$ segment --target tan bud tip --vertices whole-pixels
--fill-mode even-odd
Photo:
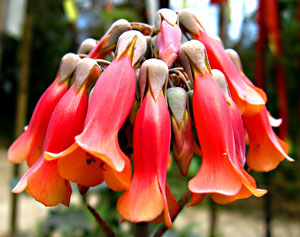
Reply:
[[[111,26],[106,33],[104,37],[107,36],[108,38],[106,42],[104,47],[106,47],[110,45],[113,45],[117,43],[118,39],[122,33],[123,33],[130,30],[131,28],[130,24],[127,20],[123,19],[118,19],[120,20],[115,21]]]
[[[243,72],[242,66],[240,58],[238,54],[235,50],[231,49],[227,49],[225,50],[226,52],[229,56],[233,62],[235,66],[238,70],[240,73],[244,73]]]
[[[192,76],[197,72],[202,74],[205,72],[206,66],[206,50],[203,44],[200,42],[196,40],[191,40],[181,45],[179,52],[179,59],[183,67],[187,73],[190,80],[193,82],[193,77],[196,75]]]
[[[70,77],[73,72],[75,71],[77,64],[80,60],[80,58],[77,54],[71,53],[67,53],[69,54],[64,55],[61,60],[59,70],[59,81],[62,82]]]
[[[211,70],[213,78],[215,79],[221,88],[226,97],[229,98],[230,96],[228,87],[226,79],[223,73],[220,71],[216,69],[212,69],[214,70]]]
[[[149,86],[153,96],[156,101],[163,87],[167,80],[168,76],[168,68],[166,64],[162,60],[156,59],[152,58],[154,59],[149,59],[144,62],[141,67],[139,75],[140,98],[143,98],[145,91],[146,85],[148,85]]]
[[[169,24],[173,26],[178,23],[178,16],[173,10],[164,8],[157,11],[155,19],[155,25],[157,29],[160,29],[161,24],[164,19],[168,24]]]
[[[132,63],[132,65],[135,65],[144,55],[147,49],[147,44],[145,36],[141,33],[138,31],[133,30],[125,32],[119,37],[116,50],[116,58],[118,59],[122,57],[124,55],[129,55],[131,59]]]
[[[184,29],[185,32],[186,30],[189,34],[194,35],[199,35],[199,32],[200,30],[205,31],[196,16],[192,11],[187,9],[184,9],[180,11],[178,15],[180,27],[181,25]]]
[[[178,124],[180,124],[183,122],[184,114],[186,110],[187,100],[187,94],[185,90],[183,88],[179,87],[172,87],[174,88],[169,88],[166,93],[167,98],[171,111],[175,118]]]
[[[96,60],[89,58],[83,58],[85,59],[81,59],[77,65],[77,67],[75,73],[75,84],[76,90],[79,90],[84,83],[89,81],[90,83],[96,80],[99,76],[101,72],[101,70],[96,61]]]
[[[214,39],[223,49],[224,47],[223,43],[220,37],[214,34],[209,36]]]
[[[97,45],[97,41],[95,39],[89,38],[87,39],[85,39],[81,44],[77,52],[77,54],[87,54]]]

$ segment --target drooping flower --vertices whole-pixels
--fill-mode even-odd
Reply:
[[[102,160],[117,171],[119,172],[123,170],[125,166],[125,162],[128,158],[120,149],[117,136],[120,129],[129,113],[133,103],[136,85],[135,73],[134,66],[144,54],[146,50],[146,41],[143,35],[137,31],[129,31],[122,34],[119,39],[116,53],[116,57],[113,61],[105,70],[101,75],[94,88],[90,98],[89,106],[83,132],[76,137],[76,143],[83,149]]]
[[[287,155],[289,150],[288,145],[275,134],[271,126],[268,115],[268,110],[267,112],[266,106],[260,113],[252,116],[243,115],[243,120],[247,133],[249,137],[249,149],[247,155],[247,165],[252,169],[256,171],[269,171],[275,169],[279,164],[282,160],[286,159],[290,161],[295,161]]]
[[[200,156],[201,156],[201,151],[198,139],[197,132],[195,131],[195,127],[193,113],[193,95],[194,91],[193,90],[189,90],[187,93],[188,97],[189,107],[190,114],[192,122],[192,126],[193,136],[193,151],[195,155]]]
[[[235,50],[231,49],[225,49],[226,53],[228,54],[235,66],[239,72],[241,76],[244,80],[245,82],[250,81],[244,73],[240,59],[238,54]],[[272,117],[269,111],[268,112],[268,117],[272,127],[277,127],[281,125],[282,119],[276,119]]]
[[[256,171],[269,171],[276,168],[282,160],[286,159],[290,161],[294,160],[287,155],[289,150],[288,145],[275,134],[273,130],[271,124],[271,120],[274,124],[274,120],[270,119],[270,115],[265,106],[261,112],[255,115],[250,116],[244,115],[242,116],[243,120],[249,139],[249,149],[247,155],[247,165],[252,169]],[[227,52],[230,57],[239,71],[242,77],[246,77],[243,71],[241,63],[238,54],[233,50],[227,50]]]
[[[242,118],[237,107],[233,101],[229,93],[228,86],[225,78],[223,74],[219,70],[213,69],[212,72],[213,77],[217,82],[221,88],[225,96],[227,103],[232,123],[233,129],[233,133],[234,137],[235,145],[236,156],[239,161],[243,167],[246,161],[246,160],[245,153],[246,155],[245,147],[246,147],[245,143],[245,139],[244,128]]]
[[[157,36],[157,43],[156,41],[158,51],[158,55],[159,59],[163,60],[170,68],[176,59],[177,59],[179,50],[181,43],[181,37],[182,33],[178,24],[178,18],[177,14],[173,11],[169,9],[161,9],[156,13],[155,24],[157,29],[161,29]]]
[[[91,38],[88,38],[84,40],[80,45],[77,51],[77,54],[82,55],[82,54],[84,55],[89,53],[97,46],[97,42],[96,40]]]
[[[58,102],[66,92],[68,87],[69,80],[75,69],[80,57],[72,53],[68,53],[62,58],[60,66],[56,77],[54,81],[48,88],[44,93],[38,102],[26,130],[23,133],[10,147],[8,151],[8,161],[15,163],[20,163],[26,160],[30,168],[38,159],[41,155],[45,136],[50,118],[53,111]]]
[[[174,136],[173,145],[173,155],[175,159],[182,174],[185,176],[187,175],[189,168],[193,155],[193,144],[194,140],[193,135],[191,120],[187,106],[187,93],[183,88],[177,87],[167,89],[167,97],[169,106],[172,114],[171,119],[172,128]]]
[[[193,193],[192,204],[197,203],[202,198],[203,194],[209,193],[216,202],[224,204],[241,198],[245,198],[251,195],[260,196],[264,195],[267,191],[257,189],[254,179],[243,169],[241,162],[236,155],[234,131],[232,119],[225,96],[221,88],[213,77],[208,63],[205,48],[199,41],[192,40],[183,44],[180,49],[179,56],[182,64],[188,73],[188,75],[193,75],[192,81],[194,82],[193,109],[195,122],[202,153],[202,161],[201,166],[196,176],[189,181],[189,190]]]
[[[152,221],[159,222],[163,222],[170,228],[172,224],[171,218],[177,213],[178,206],[176,201],[169,189],[166,180],[166,175],[171,137],[171,128],[170,119],[167,102],[163,93],[163,86],[165,85],[168,74],[168,70],[167,65],[160,60],[154,59],[149,59],[143,63],[140,72],[140,94],[143,101],[135,119],[133,139],[134,147],[134,172],[130,188],[122,194],[117,204],[117,209],[122,218],[134,222]]]
[[[100,40],[95,47],[91,50],[87,56],[87,57],[95,59],[102,59],[114,49],[119,38],[121,34],[131,29],[130,24],[127,20],[121,19],[114,22],[103,37]]]
[[[69,182],[60,175],[57,168],[57,160],[51,161],[44,160],[44,152],[58,153],[68,148],[74,141],[74,137],[81,132],[86,113],[89,94],[89,87],[98,77],[101,71],[95,60],[89,59],[81,59],[76,67],[75,76],[75,82],[60,100],[57,104],[51,116],[46,133],[42,154],[39,159],[26,173],[21,179],[17,185],[13,190],[13,192],[21,192],[25,190],[38,201],[42,203],[46,206],[54,206],[60,203],[68,205],[71,193],[71,188]],[[71,172],[75,172],[74,168]]]
[[[212,68],[220,70],[225,76],[227,81],[232,98],[242,114],[250,115],[259,113],[263,108],[267,99],[264,91],[254,86],[250,80],[246,78],[241,78],[240,74],[234,65],[230,58],[226,53],[222,45],[218,41],[211,37],[207,34],[197,18],[191,11],[184,9],[179,14],[179,20],[180,24],[184,30],[190,34],[194,39],[198,40],[203,43],[206,48],[208,56],[209,62]]]
[[[102,168],[104,179],[109,187],[117,192],[129,188],[131,177],[131,168],[130,161],[120,148],[118,141],[118,133],[130,111],[133,103],[136,85],[135,73],[134,66],[144,54],[146,50],[146,42],[144,36],[140,33],[136,31],[128,31],[121,35],[118,42],[116,58],[113,61],[104,71],[99,78],[91,94],[83,131],[79,135],[75,137],[75,142],[66,150],[58,154],[46,154],[46,159],[59,159],[58,164],[59,169],[62,174],[69,170],[65,168],[71,163],[80,171],[80,163],[88,162],[90,169],[95,169]],[[84,177],[78,174],[72,172],[73,178],[78,183],[85,186],[92,186],[97,185],[94,183],[88,183],[84,181]],[[78,160],[78,163],[72,163],[74,159]],[[86,167],[86,173],[90,170]]]
[[[88,153],[83,150],[77,150],[77,152],[69,153],[74,148],[75,136],[81,133],[85,119],[88,105],[88,101],[91,84],[94,83],[99,76],[101,71],[95,60],[88,58],[84,58],[78,64],[75,76],[75,83],[69,90],[59,103],[61,106],[56,108],[57,112],[63,118],[54,123],[55,129],[56,135],[51,137],[52,149],[46,149],[44,155],[45,159],[50,161],[54,159],[57,164],[58,174],[65,179],[88,187],[100,184],[104,179],[102,169],[101,161],[95,159]],[[65,143],[58,142],[63,139]],[[63,143],[63,147],[59,146]],[[65,159],[57,159],[63,157]],[[66,156],[62,156],[63,153]]]

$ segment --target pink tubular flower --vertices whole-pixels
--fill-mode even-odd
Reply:
[[[193,179],[189,181],[189,190],[193,193],[192,206],[194,202],[198,204],[198,197],[208,192],[216,202],[224,204],[240,198],[245,198],[254,195],[259,197],[265,194],[265,190],[256,189],[256,185],[254,180],[243,168],[240,160],[237,156],[235,146],[236,143],[234,135],[234,126],[227,102],[224,94],[217,82],[212,76],[209,66],[206,62],[207,61],[205,47],[199,41],[191,40],[181,46],[179,54],[180,59],[185,69],[189,71],[189,75],[193,75],[194,86],[193,109],[196,127],[202,153],[202,163],[199,172]]]
[[[36,161],[37,161],[41,154],[48,125],[51,115],[56,105],[61,98],[67,91],[69,79],[76,67],[77,63],[80,59],[77,55],[70,53],[64,56],[61,61],[60,67],[55,80],[44,93],[38,102],[36,106],[27,128],[24,132],[10,147],[8,151],[8,161],[15,163],[20,163],[26,160],[30,168]]]
[[[129,31],[122,34],[119,39],[117,47],[117,55],[113,62],[109,65],[101,75],[94,88],[90,99],[89,106],[83,132],[76,137],[76,142],[80,147],[94,156],[102,160],[114,169],[119,172],[123,170],[125,166],[125,162],[128,158],[121,150],[119,146],[117,136],[120,129],[129,113],[133,103],[136,85],[134,66],[140,58],[144,55],[146,48],[146,41],[143,35],[136,31]],[[137,50],[133,49],[137,46]]]
[[[263,109],[259,114],[249,116],[245,115],[242,116],[243,120],[247,133],[249,137],[249,148],[247,156],[247,165],[252,169],[256,171],[269,171],[276,168],[282,160],[286,159],[290,161],[294,160],[287,155],[289,150],[288,145],[278,137],[274,132],[271,125],[271,120],[274,125],[274,121],[271,119],[266,107],[265,105]],[[242,66],[238,54],[233,50],[231,49],[226,51],[230,57],[243,78],[247,78],[243,72]]]
[[[235,66],[239,72],[241,76],[241,77],[246,83],[250,81],[244,73],[243,70],[241,62],[238,54],[235,50],[231,49],[227,49],[225,50],[228,55],[231,59]],[[282,122],[282,119],[277,119],[273,118],[269,112],[268,113],[268,117],[272,127],[279,127]]]
[[[76,77],[75,82],[57,104],[51,116],[46,135],[42,154],[39,159],[26,173],[21,179],[17,185],[13,190],[13,192],[21,192],[25,190],[38,201],[42,203],[46,206],[54,206],[60,203],[68,205],[71,193],[71,188],[69,182],[60,176],[57,167],[57,161],[48,161],[44,159],[44,151],[55,153],[63,151],[69,147],[74,141],[74,137],[81,131],[85,116],[88,100],[88,90],[91,84],[98,76],[101,70],[93,59],[82,59],[78,64],[76,71]]]
[[[266,106],[260,113],[252,116],[243,115],[243,120],[247,133],[249,137],[249,148],[247,156],[247,165],[252,169],[256,171],[269,171],[275,169],[279,164],[282,160],[286,159],[290,161],[295,161],[287,155],[289,150],[288,145],[275,134],[271,126],[268,115],[268,110],[267,112]]]
[[[91,50],[88,50],[84,49],[87,45],[88,49],[90,44],[89,42],[85,47],[84,44],[82,48],[79,52],[79,53],[87,51],[89,51],[89,53],[87,57],[95,59],[102,59],[114,49],[118,40],[119,36],[124,32],[130,30],[130,24],[127,20],[121,19],[114,22],[106,33],[99,41],[95,47]]]
[[[75,83],[69,90],[65,97],[61,101],[61,107],[56,108],[56,110],[61,110],[61,114],[67,114],[63,116],[64,120],[58,120],[55,125],[57,134],[59,131],[61,135],[52,138],[51,142],[54,148],[52,149],[47,149],[44,154],[45,159],[50,160],[56,159],[58,171],[61,177],[67,180],[69,180],[88,187],[97,185],[103,182],[103,175],[101,161],[97,161],[88,153],[82,150],[78,150],[75,152],[71,152],[74,148],[75,136],[82,132],[84,122],[88,105],[88,98],[91,84],[97,79],[100,74],[100,69],[95,60],[87,58],[81,60],[77,67]],[[60,147],[59,144],[61,144],[57,139],[61,140],[64,139],[64,147]],[[64,159],[57,159],[63,157]]]
[[[131,167],[129,159],[121,150],[118,143],[118,133],[125,120],[129,113],[133,103],[136,85],[135,73],[134,66],[144,54],[146,49],[146,42],[144,36],[140,33],[136,31],[128,31],[121,35],[118,42],[117,49],[117,55],[113,62],[106,68],[99,78],[91,94],[83,131],[79,135],[75,137],[75,142],[66,150],[56,155],[48,154],[47,159],[59,159],[58,167],[62,175],[71,175],[75,182],[85,186],[93,186],[97,184],[97,176],[92,174],[94,169],[102,168],[103,177],[109,187],[116,191],[126,190],[130,186],[131,172]],[[96,178],[90,180],[94,182],[86,182],[84,175],[78,174],[74,172],[65,173],[69,164],[72,164],[77,171],[81,169],[80,164],[85,162],[89,164],[90,172],[89,176]],[[87,175],[89,173],[89,169],[84,169]],[[78,162],[72,163],[75,158]]]
[[[156,27],[161,30],[160,31],[157,36],[157,42],[158,54],[159,58],[165,62],[170,68],[176,59],[177,59],[179,50],[181,43],[181,37],[182,33],[178,24],[178,18],[177,14],[173,11],[169,9],[162,9],[157,12],[155,22]]]
[[[267,98],[264,91],[254,86],[248,78],[242,78],[229,56],[226,53],[221,43],[216,40],[208,35],[205,31],[201,25],[199,21],[193,13],[187,10],[182,10],[179,14],[180,23],[193,38],[202,42],[205,46],[207,51],[209,62],[212,68],[218,69],[225,75],[229,88],[233,100],[238,107],[241,114],[251,115],[259,113],[263,108],[266,102]]]
[[[124,192],[118,201],[117,205],[117,209],[122,218],[134,222],[141,222],[145,221],[164,222],[169,228],[172,227],[171,217],[177,213],[178,207],[177,203],[170,191],[166,182],[166,176],[171,136],[171,129],[170,118],[167,103],[162,91],[162,87],[166,82],[168,71],[167,65],[161,61],[156,59],[148,59],[142,66],[140,72],[140,90],[141,98],[144,98],[135,120],[133,140],[134,146],[134,172],[132,181],[129,190]],[[146,85],[148,89],[144,97]]]
[[[228,88],[226,80],[223,74],[219,70],[213,69],[212,74],[214,78],[217,82],[221,88],[225,96],[228,106],[233,128],[233,133],[234,137],[235,145],[236,156],[239,161],[243,167],[246,161],[245,153],[246,155],[245,146],[245,139],[244,128],[242,118],[237,107],[231,98]]]

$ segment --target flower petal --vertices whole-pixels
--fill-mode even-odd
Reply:
[[[260,113],[252,116],[248,116],[244,115],[242,118],[247,132],[249,137],[249,148],[247,156],[247,163],[250,168],[256,171],[269,171],[276,168],[282,160],[286,159],[293,162],[293,159],[287,155],[288,151],[288,147],[274,132],[270,124],[266,107],[260,112]]]
[[[117,61],[112,62],[104,71],[101,75],[96,84],[91,95],[83,132],[75,138],[78,145],[83,149],[102,160],[110,166],[119,171],[123,171],[127,157],[120,149],[117,136],[119,131],[131,109],[134,99],[136,84],[134,68],[131,65],[130,58],[126,56]]]
[[[36,162],[41,155],[47,128],[52,113],[54,109],[58,102],[67,90],[67,83],[59,83],[59,78],[57,78],[45,92],[40,99],[37,104],[28,126],[26,130],[10,147],[8,151],[8,161],[16,163],[20,163],[26,160],[30,168],[35,162]]]
[[[87,187],[95,186],[101,184],[104,180],[104,176],[101,164],[102,164],[102,161],[92,156],[82,149],[78,147],[74,152],[62,158],[57,160],[57,166],[59,174],[65,179]]]

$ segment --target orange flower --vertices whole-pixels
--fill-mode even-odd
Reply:
[[[61,61],[60,67],[55,80],[44,93],[38,102],[36,106],[28,126],[24,132],[10,147],[8,151],[8,161],[15,163],[20,163],[26,160],[29,167],[31,167],[38,159],[41,155],[44,142],[45,136],[50,118],[53,111],[58,102],[66,92],[68,87],[69,80],[74,71],[76,67],[77,63],[80,59],[77,55],[70,53],[64,56]]]
[[[290,161],[295,161],[287,155],[289,150],[288,145],[275,134],[272,128],[269,120],[267,111],[266,106],[260,113],[252,116],[243,116],[243,120],[247,133],[249,137],[249,148],[247,156],[247,164],[249,168],[258,171],[269,171],[275,169],[279,164],[282,160],[286,159]]]
[[[194,39],[198,40],[203,43],[206,48],[210,65],[211,67],[219,70],[225,75],[229,88],[233,100],[238,107],[241,114],[245,114],[249,115],[259,113],[263,108],[267,100],[265,93],[260,89],[254,86],[249,79],[245,78],[241,78],[241,76],[230,58],[226,53],[221,43],[217,40],[211,37],[207,34],[202,26],[199,21],[193,13],[187,10],[182,10],[179,14],[179,20],[181,25]]]
[[[243,169],[241,162],[237,155],[237,151],[235,147],[237,137],[234,137],[234,128],[239,129],[236,125],[237,121],[233,121],[227,101],[223,92],[217,82],[212,76],[209,66],[207,62],[205,47],[198,41],[192,40],[182,45],[179,53],[179,57],[185,69],[189,71],[188,75],[193,75],[194,86],[193,105],[193,109],[196,127],[202,153],[202,163],[199,172],[193,179],[189,181],[189,190],[193,193],[192,204],[198,204],[199,193],[201,197],[208,192],[216,202],[224,204],[241,198],[245,198],[251,195],[260,196],[264,195],[267,191],[257,189],[254,179]]]
[[[46,206],[54,206],[60,203],[68,205],[71,193],[70,183],[59,175],[57,167],[57,161],[45,161],[43,152],[48,151],[54,153],[60,152],[66,149],[74,142],[74,138],[82,129],[82,127],[85,117],[88,100],[88,90],[91,84],[98,76],[101,70],[93,59],[82,59],[78,64],[76,71],[76,77],[75,82],[57,104],[51,116],[46,135],[42,154],[39,159],[26,173],[21,179],[17,185],[13,190],[13,192],[21,192],[25,190],[38,201],[42,203]]]
[[[247,156],[247,165],[252,169],[256,171],[269,171],[276,168],[282,160],[286,159],[290,161],[294,160],[287,155],[289,150],[288,145],[277,136],[272,129],[271,122],[275,125],[279,126],[281,121],[277,121],[277,124],[272,118],[267,110],[265,105],[263,109],[260,113],[250,116],[244,115],[242,116],[243,120],[247,133],[249,137],[249,148]],[[230,57],[243,78],[247,78],[243,72],[242,66],[238,55],[233,49],[225,50]]]
[[[87,50],[83,47],[80,51],[80,53],[83,52],[88,51],[89,53],[86,57],[97,59],[102,59],[114,49],[118,40],[118,39],[123,32],[130,30],[130,24],[127,20],[121,19],[114,22],[106,33],[99,41],[95,47],[91,50]],[[89,44],[87,45],[89,49]]]
[[[119,146],[118,139],[118,133],[130,111],[133,103],[136,85],[135,73],[134,66],[144,54],[146,49],[146,42],[144,36],[140,33],[136,31],[127,31],[119,39],[117,49],[117,56],[109,66],[104,71],[99,78],[91,94],[83,131],[79,135],[75,137],[75,142],[66,150],[58,154],[46,154],[46,159],[59,159],[58,164],[59,169],[62,175],[69,178],[72,174],[72,180],[84,186],[92,186],[97,185],[97,176],[93,175],[93,170],[97,170],[101,166],[107,186],[116,191],[127,189],[130,185],[131,173],[131,167],[129,159],[122,151]],[[75,172],[69,173],[67,168],[70,164],[77,170],[84,169],[79,165],[88,162],[89,166],[85,166],[85,172],[90,177],[96,178],[96,180],[91,179],[88,183],[85,176]],[[140,47],[134,50],[136,44]],[[79,162],[74,162],[75,158]]]
[[[171,137],[171,126],[167,103],[162,91],[162,88],[166,82],[168,71],[167,65],[161,61],[156,59],[150,59],[143,63],[140,72],[140,94],[143,101],[135,119],[133,139],[134,159],[134,172],[132,181],[129,190],[124,192],[118,201],[117,205],[117,209],[122,218],[134,222],[152,221],[159,222],[164,222],[170,229],[172,226],[171,217],[176,214],[178,207],[177,203],[170,191],[166,182],[166,175]],[[148,89],[144,98],[144,93],[146,86]]]

